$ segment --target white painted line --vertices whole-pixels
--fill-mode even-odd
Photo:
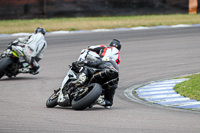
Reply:
[[[173,87],[177,84],[173,83],[175,84],[165,84],[153,85],[148,85],[144,87],[150,88],[149,87],[153,88],[151,87]]]
[[[168,105],[164,105],[167,106],[179,106],[179,107],[183,106],[194,105],[198,105],[199,104],[200,106],[200,102],[186,102],[184,103],[176,103]]]
[[[159,104],[161,102],[165,102],[167,100],[176,100],[184,98],[184,97],[177,96],[177,97],[170,98],[169,96],[169,98],[165,98],[159,99],[160,98],[156,99],[148,99],[148,101],[152,103],[156,103]],[[186,98],[186,100],[187,100],[187,99]]]
[[[151,96],[146,96],[140,98],[148,99],[159,98],[164,98],[175,97],[182,96],[179,94],[168,94],[164,95],[157,95],[153,96],[155,95]]]
[[[181,24],[177,25],[170,26],[173,28],[184,27],[191,27],[191,25]]]
[[[91,30],[94,32],[104,32],[107,31],[105,32],[110,31],[114,31],[111,29],[97,29],[95,30]]]
[[[167,93],[176,92],[173,90],[169,90],[171,91],[154,91],[150,92],[152,91],[148,92],[136,92],[140,95],[144,95],[153,94],[160,94]]]
[[[162,90],[173,89],[173,87],[157,87],[159,88],[155,87],[157,88],[147,89],[140,89],[136,90],[136,92],[147,91],[151,91]]]
[[[185,98],[187,97],[183,98],[178,98],[168,99],[158,100],[156,103],[160,104],[159,103],[174,102],[179,101],[190,100],[190,98]]]
[[[150,29],[150,27],[145,27],[139,26],[141,27],[135,27],[129,28],[132,30],[141,30]]]
[[[175,79],[173,80],[169,80],[156,82],[155,83],[151,83],[151,85],[158,84],[176,84],[184,81],[188,79]]]
[[[15,34],[11,34],[11,36],[28,36],[32,34],[33,33],[13,33]]]

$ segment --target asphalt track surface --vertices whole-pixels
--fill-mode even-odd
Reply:
[[[40,63],[42,69],[39,75],[34,75],[22,74],[12,79],[5,77],[0,80],[0,133],[64,133],[62,132],[71,133],[124,133],[186,133],[196,133],[200,131],[200,113],[196,111],[188,111],[180,109],[175,109],[146,104],[131,100],[124,96],[125,89],[134,86],[157,80],[168,79],[182,75],[195,73],[200,71],[200,27],[193,28],[181,28],[144,30],[136,31],[128,31],[106,32],[78,34],[47,35],[48,46],[43,59]],[[81,111],[75,111],[70,108],[57,107],[50,109],[45,107],[45,103],[47,99],[55,89],[59,87],[68,69],[68,65],[77,59],[82,49],[89,45],[102,44],[108,44],[114,38],[120,39],[123,45],[120,53],[122,61],[120,67],[120,78],[119,87],[116,92],[114,100],[114,106],[110,109],[105,109],[99,106]],[[0,53],[7,47],[5,45],[17,37],[0,37]]]

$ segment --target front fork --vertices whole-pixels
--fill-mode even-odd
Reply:
[[[57,92],[56,96],[57,94],[58,96],[58,100],[57,101],[58,105],[63,106],[70,106],[71,105],[70,98],[68,94],[64,95],[61,89]]]

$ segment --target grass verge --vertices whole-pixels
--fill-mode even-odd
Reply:
[[[41,19],[19,20],[0,20],[0,34],[7,34],[23,32],[32,33],[36,28],[37,27],[44,27],[47,31],[47,32],[64,30],[66,31],[83,30],[102,29],[123,28],[127,28],[141,26],[151,26],[166,25],[187,24],[196,24],[200,23],[200,15],[198,14],[194,15],[182,14],[178,14],[174,15],[150,15],[134,16],[130,16],[108,17],[90,17],[68,18],[63,18]]]
[[[176,92],[177,92],[181,95],[188,97],[191,99],[195,99],[200,101],[200,74],[196,74],[192,75],[184,77],[185,78],[189,78],[189,80],[187,81],[185,81],[176,85],[174,88]]]

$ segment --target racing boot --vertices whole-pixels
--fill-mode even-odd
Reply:
[[[73,86],[78,87],[84,84],[87,79],[87,77],[85,73],[81,73],[78,78],[77,80],[71,82],[69,86]]]
[[[111,87],[106,89],[105,92],[104,96],[106,100],[110,102],[111,105],[110,106],[114,105],[113,104],[113,102],[115,91],[118,86],[116,83],[115,85],[114,85]]]
[[[111,102],[107,100],[102,97],[99,97],[96,101],[95,103],[99,105],[104,106],[104,107],[109,109],[112,105],[112,103]]]

